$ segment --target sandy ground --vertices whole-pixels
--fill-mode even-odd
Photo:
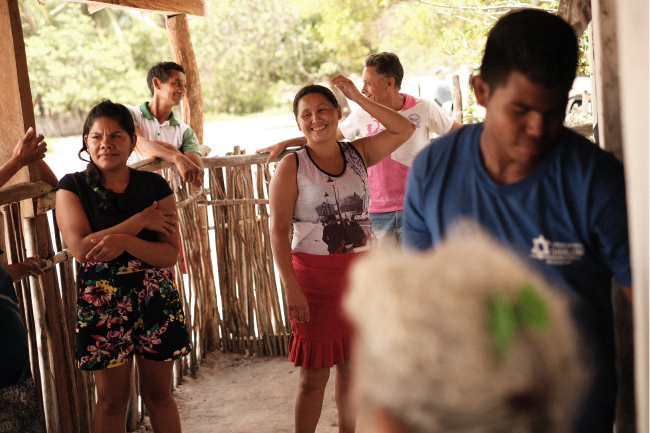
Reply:
[[[197,379],[186,376],[183,384],[173,392],[179,408],[183,433],[242,433],[246,432],[267,433],[290,433],[294,431],[294,404],[298,389],[299,369],[284,358],[262,358],[252,357],[246,358],[239,354],[223,353],[217,351],[209,354],[200,367]],[[325,395],[323,409],[316,433],[331,433],[338,432],[337,421],[337,412],[334,399],[334,387],[335,369],[332,369]]]

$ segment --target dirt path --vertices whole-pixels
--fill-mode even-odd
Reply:
[[[184,433],[292,433],[294,429],[294,403],[298,388],[299,370],[284,358],[246,358],[238,354],[215,352],[208,355],[199,369],[197,380],[186,375],[185,381],[174,393],[179,409]],[[316,433],[338,433],[337,415],[334,397],[334,385],[335,369],[332,370],[326,391],[322,414]]]

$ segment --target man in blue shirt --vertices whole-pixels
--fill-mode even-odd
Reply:
[[[480,75],[471,79],[478,103],[486,108],[485,122],[453,131],[425,148],[416,158],[409,173],[404,207],[403,240],[406,247],[425,250],[440,243],[454,224],[463,219],[474,220],[499,240],[530,260],[532,265],[556,285],[566,290],[574,301],[576,318],[590,347],[594,363],[594,380],[577,420],[575,432],[612,432],[616,387],[614,363],[615,356],[611,296],[612,275],[623,287],[626,294],[631,298],[631,283],[623,166],[612,156],[563,126],[564,113],[577,65],[577,41],[572,29],[562,19],[541,11],[525,10],[509,14],[498,21],[488,37]]]

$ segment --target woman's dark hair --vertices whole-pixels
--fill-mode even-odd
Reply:
[[[85,172],[86,182],[93,188],[100,198],[100,202],[99,209],[104,212],[114,212],[115,210],[111,200],[116,194],[112,191],[107,189],[102,186],[102,173],[93,161],[89,154],[85,140],[89,133],[92,126],[97,119],[106,117],[116,121],[125,132],[132,138],[135,133],[135,125],[130,111],[124,106],[120,104],[116,104],[108,100],[104,100],[91,109],[85,121],[83,128],[83,146],[78,153],[79,159],[88,162]],[[87,160],[81,156],[84,151],[89,155],[89,159]]]
[[[483,79],[489,86],[491,91],[504,84],[511,72],[516,71],[522,73],[529,79],[547,88],[562,86],[569,90],[574,80],[577,67],[578,53],[577,38],[572,28],[561,18],[543,11],[527,9],[509,13],[498,21],[488,35],[480,73]]]
[[[335,96],[331,90],[325,87],[320,85],[312,84],[313,85],[308,85],[300,89],[295,96],[293,103],[293,112],[295,117],[297,117],[298,111],[298,105],[300,100],[305,96],[310,94],[317,93],[324,95],[332,105],[336,108],[339,106],[338,102]]]

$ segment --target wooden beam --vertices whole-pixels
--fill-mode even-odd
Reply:
[[[650,101],[650,57],[649,53],[650,7],[647,1],[629,0],[617,0],[616,29],[619,50],[617,58],[619,67],[621,116],[626,184],[632,279],[634,291],[633,311],[634,327],[634,346],[635,350],[634,367],[636,394],[637,433],[646,433],[650,430],[649,353],[649,330],[650,326],[649,299],[649,272],[650,256],[649,249],[650,227],[649,178],[648,174],[650,157],[648,127],[650,119],[648,112]]]
[[[86,0],[64,0],[67,1],[87,4],[90,6],[102,6],[133,9],[136,9],[150,13],[160,13],[164,15],[169,15],[184,14],[196,16],[207,16],[207,9],[204,0],[94,0],[90,1]]]
[[[175,62],[183,66],[187,82],[187,92],[182,102],[182,109],[183,121],[192,127],[198,138],[200,144],[203,144],[203,106],[200,77],[191,39],[187,18],[185,15],[179,15],[172,17],[168,17],[166,21],[172,57]]]
[[[596,99],[595,103],[597,115],[595,122],[598,129],[598,142],[601,147],[613,153],[619,160],[623,159],[621,128],[618,65],[618,53],[616,27],[616,7],[615,0],[595,0],[591,1],[592,9],[592,20],[594,41],[592,48],[594,62],[590,68],[595,71],[591,78],[596,78]]]
[[[18,0],[0,0],[0,65],[2,65],[3,89],[0,93],[0,145],[0,161],[4,163],[10,158],[16,145],[28,128],[35,126],[33,107],[22,28],[18,4]],[[7,184],[7,186],[22,182],[40,181],[39,165],[35,163],[27,167],[22,168]]]
[[[0,188],[0,206],[22,201],[28,199],[36,198],[46,194],[53,190],[52,186],[43,182],[35,182],[31,183],[22,183],[7,187]]]

